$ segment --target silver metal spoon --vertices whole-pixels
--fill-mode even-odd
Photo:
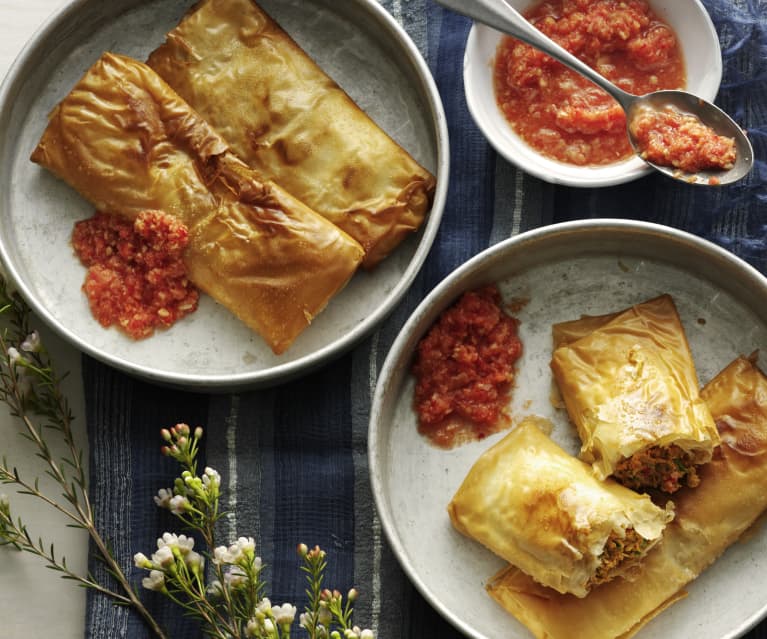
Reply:
[[[588,79],[611,95],[626,112],[628,137],[636,153],[650,166],[671,177],[685,182],[709,185],[723,185],[742,179],[753,167],[753,149],[743,129],[718,107],[690,93],[679,90],[665,90],[637,96],[624,91],[606,79],[586,64],[545,35],[524,18],[521,14],[504,0],[435,0],[438,4],[512,36],[540,50]],[[636,112],[648,108],[657,110],[669,106],[682,112],[696,116],[702,123],[710,127],[718,134],[735,140],[737,158],[734,165],[730,170],[705,171],[695,174],[684,173],[673,167],[657,165],[643,158],[629,126]]]

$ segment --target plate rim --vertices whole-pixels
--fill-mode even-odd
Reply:
[[[436,154],[435,176],[436,185],[432,206],[424,223],[415,235],[418,244],[396,284],[377,307],[350,331],[310,353],[290,361],[254,371],[220,374],[210,374],[160,371],[115,355],[88,343],[87,339],[76,335],[58,321],[24,281],[9,254],[4,236],[0,232],[0,264],[8,280],[24,298],[37,317],[59,336],[82,352],[131,375],[163,385],[206,392],[226,392],[236,389],[253,389],[270,387],[306,375],[351,349],[374,330],[391,313],[407,292],[420,271],[433,244],[440,225],[446,203],[449,178],[450,156],[448,129],[445,111],[435,80],[425,60],[410,36],[388,11],[375,0],[353,0],[356,7],[371,16],[371,20],[381,27],[388,43],[396,46],[411,69],[431,125]],[[89,5],[98,4],[95,0],[71,0],[54,11],[33,34],[13,61],[0,87],[0,122],[13,110],[13,97],[24,83],[23,72],[46,42],[67,22]],[[133,0],[124,7],[126,11],[142,4],[142,0]]]
[[[759,287],[762,298],[767,299],[767,277],[740,257],[716,244],[692,233],[658,223],[616,218],[594,218],[551,224],[526,231],[493,245],[466,261],[440,281],[415,309],[404,324],[391,346],[378,375],[371,405],[368,432],[369,481],[377,513],[387,541],[401,568],[419,592],[438,613],[466,636],[478,639],[493,639],[480,633],[461,618],[456,611],[449,610],[421,578],[416,569],[408,560],[408,554],[397,529],[384,486],[385,482],[384,453],[378,452],[379,444],[385,443],[385,431],[389,426],[383,423],[384,406],[393,384],[401,385],[405,377],[404,371],[413,356],[402,351],[418,342],[420,335],[413,334],[413,328],[430,315],[434,318],[456,298],[454,292],[447,297],[454,282],[467,278],[498,257],[556,235],[602,231],[662,236],[669,241],[676,240],[704,250],[742,272],[748,283]],[[739,637],[767,617],[767,597],[761,608],[744,620],[726,636]]]

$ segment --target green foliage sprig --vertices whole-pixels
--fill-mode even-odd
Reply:
[[[77,444],[72,432],[73,415],[60,386],[66,375],[58,376],[52,361],[37,332],[30,329],[30,309],[18,294],[9,290],[5,279],[0,275],[0,399],[22,424],[21,434],[32,443],[47,475],[59,486],[60,493],[55,499],[43,493],[38,478],[27,479],[3,456],[0,466],[0,483],[13,486],[19,494],[37,498],[65,516],[72,525],[86,531],[92,541],[99,559],[114,580],[114,586],[99,583],[91,573],[80,575],[69,568],[65,557],[58,557],[53,543],[46,543],[42,538],[34,539],[20,517],[14,517],[7,496],[0,500],[0,543],[37,556],[50,568],[67,578],[110,597],[118,604],[130,606],[140,615],[157,637],[165,639],[164,632],[145,607],[96,527],[94,515],[87,488],[87,472],[83,462],[83,451]],[[54,454],[46,438],[50,432],[63,442],[64,454]]]
[[[33,446],[45,472],[57,485],[60,494],[53,498],[42,491],[38,478],[26,479],[4,456],[0,465],[0,484],[13,486],[18,494],[35,497],[65,516],[73,526],[86,530],[95,548],[96,555],[114,581],[111,585],[100,583],[91,572],[81,576],[67,566],[66,557],[58,557],[53,544],[32,537],[21,517],[14,517],[9,498],[0,494],[0,545],[31,553],[65,578],[110,597],[116,604],[128,606],[137,612],[157,638],[166,639],[166,634],[145,606],[97,528],[88,489],[82,449],[77,445],[72,430],[73,416],[61,386],[66,375],[59,376],[37,332],[30,329],[30,310],[19,295],[9,290],[5,279],[0,274],[0,399],[22,424],[21,433]],[[165,532],[157,541],[157,549],[150,557],[138,552],[134,557],[135,565],[149,573],[142,581],[144,588],[161,592],[199,621],[205,634],[222,639],[290,639],[296,619],[296,607],[291,604],[273,605],[266,594],[262,560],[256,553],[254,539],[242,536],[226,546],[217,546],[215,528],[220,518],[221,478],[213,468],[206,468],[198,475],[197,460],[202,429],[180,424],[160,432],[164,442],[162,452],[178,461],[183,471],[170,488],[160,489],[154,499],[157,505],[172,512],[187,530],[198,534],[208,551],[196,552],[192,536]],[[310,639],[375,639],[372,632],[352,624],[353,606],[358,594],[353,587],[345,597],[338,591],[323,587],[328,558],[322,549],[298,545],[302,571],[306,574],[308,604],[297,622]],[[64,453],[54,453],[46,438],[51,433],[63,443]]]
[[[162,430],[163,453],[177,460],[183,470],[170,489],[160,489],[154,499],[158,506],[169,510],[192,532],[199,535],[211,553],[198,554],[194,549],[195,542],[192,537],[166,532],[157,542],[157,549],[150,558],[140,552],[134,556],[135,565],[149,572],[142,582],[145,588],[161,592],[184,609],[188,615],[199,620],[209,635],[222,639],[251,637],[261,639],[289,639],[295,623],[296,607],[290,603],[275,606],[265,594],[266,584],[262,575],[265,566],[255,550],[255,540],[250,537],[241,537],[227,545],[216,545],[215,525],[222,515],[220,509],[220,474],[208,466],[198,476],[196,459],[203,430],[198,427],[193,430],[186,424],[178,424],[172,428]],[[353,603],[358,596],[354,587],[344,596],[338,591],[323,587],[327,563],[326,552],[316,546],[311,549],[301,543],[297,549],[307,581],[308,605],[297,621],[310,639],[373,639],[373,632],[352,625]],[[206,559],[211,563],[206,581]]]

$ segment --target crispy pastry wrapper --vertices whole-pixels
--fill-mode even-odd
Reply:
[[[168,34],[166,42],[152,53],[147,62],[220,133],[239,157],[355,238],[365,249],[364,267],[373,267],[421,224],[431,205],[436,180],[367,116],[329,76],[320,68],[273,19],[251,0],[204,0],[193,7],[176,28]]]
[[[567,453],[542,432],[534,419],[528,418],[478,459],[448,506],[451,521],[458,531],[480,542],[496,554],[522,569],[538,582],[563,593],[568,592],[578,597],[585,597],[602,562],[601,555],[610,536],[625,539],[627,530],[633,529],[644,539],[642,551],[629,557],[611,573],[611,577],[632,572],[645,553],[660,540],[665,526],[673,517],[673,510],[656,507],[647,495],[640,495],[611,480],[603,481],[596,479],[588,465]]]
[[[618,579],[595,588],[585,599],[578,599],[540,586],[517,568],[509,566],[493,577],[488,586],[489,594],[540,639],[570,639],[575,636],[603,639],[632,637],[649,620],[687,594],[683,588],[711,564],[757,520],[767,507],[767,379],[750,358],[740,357],[728,366],[702,390],[702,395],[709,406],[721,435],[721,444],[711,462],[702,468],[701,485],[694,489],[682,488],[675,497],[676,517],[665,529],[662,542],[649,552],[642,564],[640,574],[632,581]]]
[[[184,257],[191,281],[259,333],[276,353],[283,353],[354,273],[364,255],[359,243],[276,185],[261,178],[233,155],[225,141],[147,65],[123,56],[105,53],[52,112],[46,129],[31,158],[63,179],[100,210],[133,218],[142,210],[157,209],[175,216],[189,228],[190,242]]]
[[[676,445],[689,454],[696,465],[708,462],[719,439],[710,411],[700,396],[698,379],[688,342],[673,299],[667,294],[615,314],[585,318],[553,326],[554,350],[551,367],[569,415],[576,427],[582,441],[581,458],[590,463],[600,479],[612,475],[620,461],[655,446],[663,448]]]

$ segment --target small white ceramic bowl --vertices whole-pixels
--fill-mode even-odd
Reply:
[[[583,187],[602,187],[626,182],[647,174],[651,169],[637,157],[604,166],[575,166],[547,158],[533,149],[514,132],[497,105],[493,84],[493,65],[497,47],[502,37],[501,33],[482,24],[474,24],[468,38],[464,59],[464,85],[469,111],[483,134],[499,154],[525,171],[548,182]],[[681,47],[686,69],[687,83],[686,90],[708,100],[713,100],[719,89],[722,71],[721,53],[717,34],[707,12],[699,0],[650,0],[650,5],[654,12],[675,31]],[[536,0],[506,0],[519,11],[524,12]]]

